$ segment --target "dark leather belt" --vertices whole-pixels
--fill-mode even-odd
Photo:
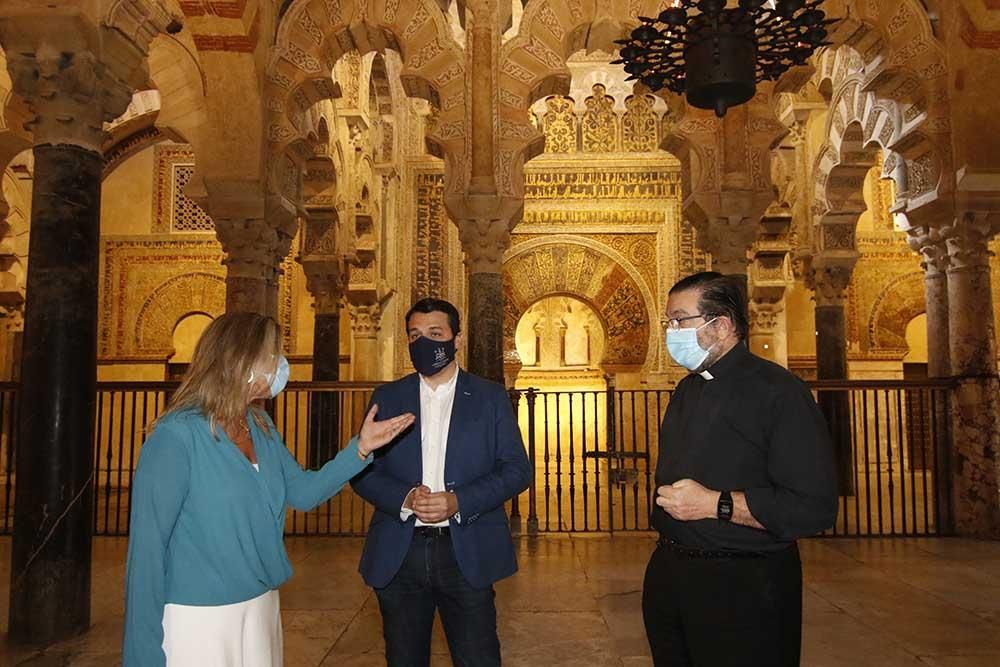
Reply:
[[[417,526],[414,530],[415,534],[426,537],[450,536],[450,528],[446,526],[441,527],[435,526]]]
[[[660,537],[657,542],[657,547],[665,549],[681,557],[687,558],[710,559],[754,559],[765,558],[768,554],[763,552],[751,551],[721,550],[709,550],[681,545],[665,537]]]

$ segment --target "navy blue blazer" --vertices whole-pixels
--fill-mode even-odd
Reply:
[[[470,585],[482,589],[516,572],[517,562],[504,505],[506,500],[520,493],[529,486],[531,472],[520,432],[506,390],[500,385],[459,370],[448,436],[445,463],[445,488],[457,495],[461,521],[450,519],[451,537],[458,565]],[[375,507],[360,563],[360,571],[366,583],[375,588],[385,587],[397,573],[406,555],[413,536],[415,517],[411,515],[404,523],[400,518],[400,510],[407,495],[422,479],[419,376],[415,373],[375,389],[371,402],[378,404],[378,419],[387,419],[409,411],[417,416],[417,422],[390,444],[376,451],[373,463],[352,481],[353,490]]]

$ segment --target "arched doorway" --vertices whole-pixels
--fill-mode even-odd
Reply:
[[[193,357],[195,348],[200,338],[213,319],[210,315],[200,312],[193,312],[182,317],[173,328],[172,341],[173,353],[168,360],[168,379],[180,379],[186,371]]]

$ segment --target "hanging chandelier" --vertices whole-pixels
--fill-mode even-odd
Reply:
[[[633,30],[630,38],[615,41],[622,46],[615,64],[623,64],[629,80],[639,80],[654,92],[664,87],[675,93],[684,93],[689,103],[698,108],[714,110],[718,117],[723,117],[729,108],[745,103],[754,97],[757,82],[776,79],[790,67],[803,64],[817,48],[828,44],[826,26],[832,23],[819,8],[823,0],[681,0],[673,0],[673,6],[663,10],[657,18],[637,17],[642,24]]]

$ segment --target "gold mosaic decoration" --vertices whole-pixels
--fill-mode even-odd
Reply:
[[[163,359],[172,352],[173,330],[179,320],[189,314],[200,313],[215,317],[225,311],[226,291],[222,248],[214,238],[173,235],[169,237],[114,237],[102,239],[102,274],[100,299],[99,356],[106,358],[136,358]],[[283,265],[284,274],[279,280],[279,315],[286,350],[293,350],[295,341],[291,323],[293,290],[300,270],[290,258]]]

